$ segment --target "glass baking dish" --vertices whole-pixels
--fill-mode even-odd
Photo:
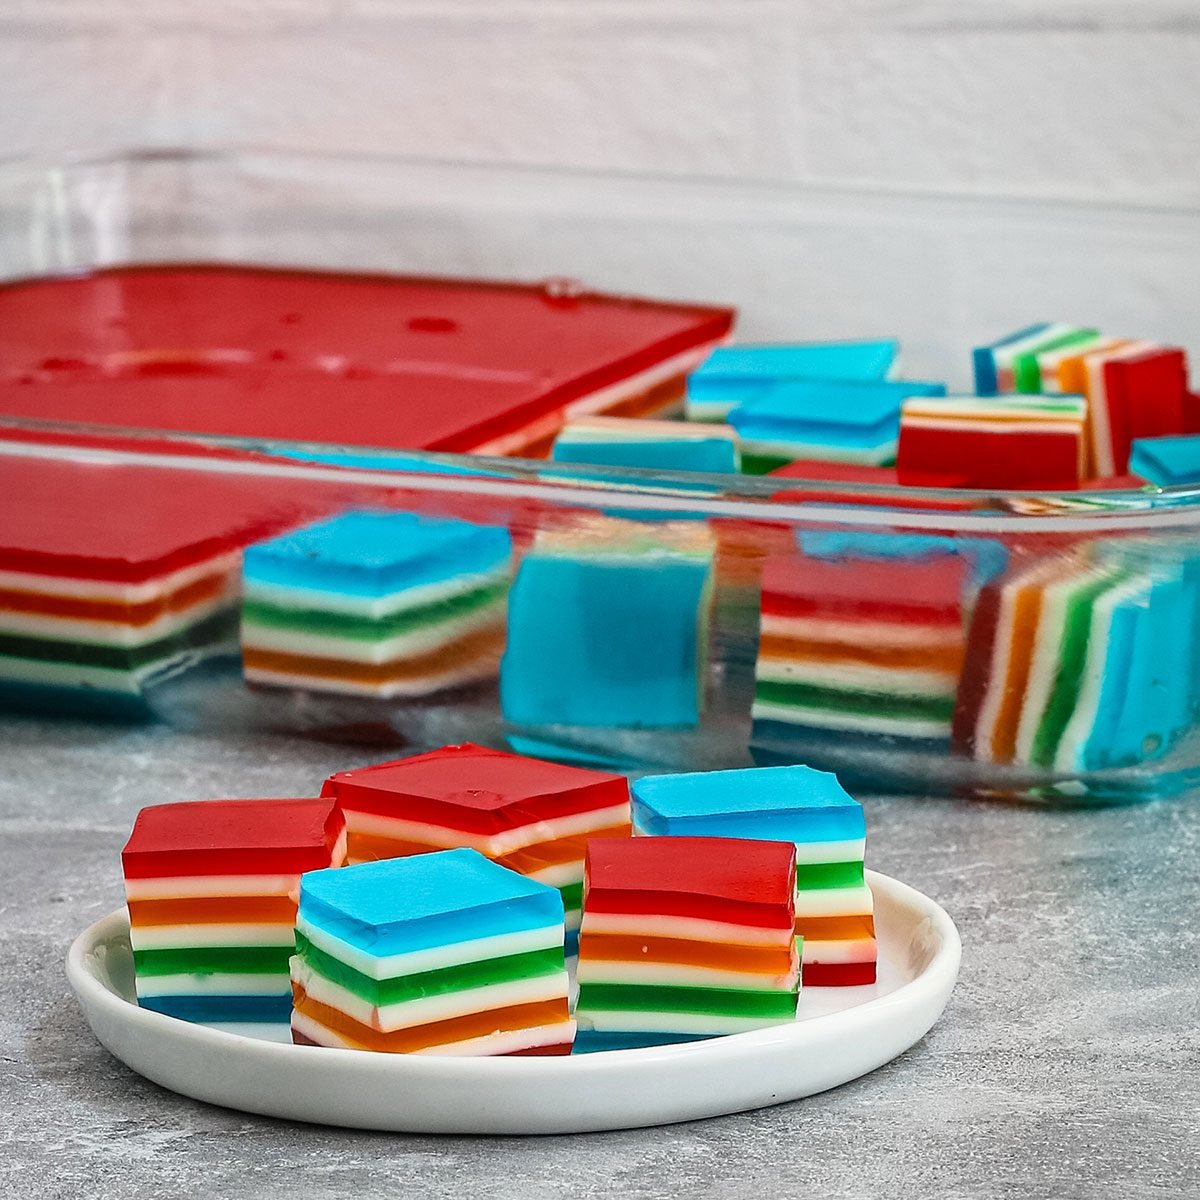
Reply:
[[[0,417],[0,484],[54,518],[0,542],[0,699],[11,709],[151,720],[231,735],[265,730],[418,749],[464,740],[631,771],[702,769],[798,761],[835,771],[859,791],[1085,804],[1142,801],[1194,787],[1200,761],[1200,491],[1187,489],[1006,495],[560,466],[536,461],[55,423]],[[566,236],[573,195],[546,198],[544,180],[510,172],[468,222],[456,205],[480,176],[438,167],[259,155],[164,154],[63,167],[9,166],[0,180],[0,273],[6,279],[55,276],[132,263],[210,262],[533,279],[571,275],[594,266]],[[436,543],[416,574],[402,579],[359,539],[385,529]],[[673,279],[648,254],[601,269],[601,284],[670,295]],[[359,521],[336,554],[295,531]],[[373,581],[347,600],[355,572]]]

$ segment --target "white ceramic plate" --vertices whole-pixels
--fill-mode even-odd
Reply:
[[[86,929],[71,946],[67,962],[68,978],[100,1043],[132,1069],[166,1088],[210,1103],[269,1116],[336,1125],[406,1132],[516,1134],[571,1133],[662,1124],[737,1112],[802,1098],[837,1086],[872,1071],[914,1045],[937,1021],[955,984],[960,960],[960,940],[951,919],[935,902],[896,880],[868,871],[875,898],[880,955],[879,982],[858,988],[803,988],[796,1023],[696,1043],[566,1057],[462,1058],[396,1055],[278,1044],[265,1029],[253,1036],[184,1022],[136,1006],[126,911],[119,910]]]

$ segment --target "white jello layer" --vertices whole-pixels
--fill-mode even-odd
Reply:
[[[285,947],[294,945],[294,929],[291,923],[223,923],[211,924],[189,923],[180,925],[132,926],[130,936],[131,947],[135,950],[204,948],[211,947]]]
[[[637,914],[613,914],[588,912],[582,921],[581,933],[607,934],[623,936],[675,938],[704,942],[715,942],[763,948],[786,949],[791,943],[792,929],[775,930],[700,919],[671,916],[648,916]]]
[[[884,716],[879,714],[860,715],[834,708],[817,708],[796,704],[781,704],[757,700],[752,704],[752,717],[757,720],[768,720],[824,728],[909,737],[944,738],[949,731],[949,720]]]
[[[784,1023],[792,1018],[716,1015],[650,1011],[620,1011],[590,1010],[575,1014],[579,1029],[600,1032],[653,1033],[703,1035],[713,1036],[743,1032]]]
[[[35,573],[0,570],[0,589],[23,591],[73,599],[138,604],[158,600],[205,577],[233,570],[239,565],[240,552],[222,554],[142,583],[132,584]]]
[[[352,945],[308,921],[302,915],[297,918],[296,930],[307,938],[314,946],[371,979],[383,980],[503,957],[563,946],[563,928],[557,924],[500,935],[457,942],[424,950],[389,955],[375,956]]]
[[[964,638],[962,628],[901,623],[882,620],[862,621],[840,621],[823,618],[764,614],[761,620],[761,631],[764,636],[776,636],[844,644],[853,647],[862,645],[869,636],[872,645],[885,644],[890,647],[910,649],[953,649],[962,645]]]
[[[355,809],[352,795],[341,801],[349,832],[424,844],[437,849],[467,848],[476,849],[488,857],[495,858],[534,846],[616,827],[629,822],[630,811],[627,803],[523,825],[497,834],[477,834],[421,822],[381,816]]]
[[[290,995],[290,981],[286,973],[232,973],[214,972],[145,976],[138,976],[136,983],[137,996],[146,998],[164,996],[193,995]]]
[[[795,843],[797,865],[812,865],[832,863],[864,862],[866,842],[865,837],[856,839],[843,839],[813,840]],[[643,829],[634,824],[634,836],[653,836]],[[748,814],[745,819],[748,823],[752,819]]]
[[[476,661],[451,670],[439,671],[376,683],[312,674],[300,671],[287,671],[246,665],[244,673],[248,681],[290,688],[309,689],[329,693],[390,698],[423,696],[450,688],[483,681],[494,677],[496,669],[494,657],[484,656]]]
[[[246,619],[241,622],[241,641],[244,648],[300,656],[332,659],[349,663],[383,665],[394,662],[398,663],[444,649],[469,636],[491,628],[501,629],[504,623],[505,601],[501,599],[473,613],[444,620],[431,619],[429,623],[409,632],[376,640],[327,634],[322,635],[283,629]]]
[[[237,595],[233,577],[223,594],[191,606],[179,612],[167,613],[148,623],[135,625],[112,621],[101,621],[55,616],[49,616],[6,610],[0,604],[0,632],[73,643],[77,642],[125,648],[136,648],[180,632],[230,606]]]
[[[389,617],[408,610],[435,604],[482,588],[498,586],[507,582],[511,575],[508,563],[494,571],[463,575],[433,583],[405,587],[386,595],[370,597],[334,589],[309,588],[283,585],[247,577],[245,583],[245,599],[284,608],[340,614],[368,618]]]
[[[126,897],[130,900],[189,899],[221,899],[225,898],[298,896],[300,875],[241,875],[229,874],[205,876],[174,876],[126,879],[125,884]]]
[[[484,1037],[430,1047],[410,1053],[450,1056],[477,1056],[511,1054],[524,1050],[567,1043],[573,1040],[576,1026],[573,1019],[559,1023],[508,1032],[498,1032]],[[296,1032],[321,1046],[337,1048],[355,1048],[355,1044],[304,1013],[293,1011],[291,1025]]]
[[[845,964],[869,962],[875,961],[877,957],[877,941],[871,938],[822,941],[804,938],[801,957],[803,963]]]
[[[821,658],[811,660],[765,657],[758,660],[756,674],[760,681],[803,684],[831,690],[845,690],[880,693],[884,695],[941,696],[953,694],[957,681],[957,672],[876,666],[844,662],[831,663]]]
[[[569,980],[565,969],[541,976],[452,992],[380,1006],[376,1006],[316,972],[297,955],[291,959],[291,979],[300,985],[313,1001],[339,1011],[366,1026],[387,1033],[512,1006],[566,999],[569,993]]]
[[[796,891],[795,912],[796,917],[825,917],[848,916],[871,914],[874,910],[873,896],[869,887],[865,884],[858,887],[819,889],[800,889]]]

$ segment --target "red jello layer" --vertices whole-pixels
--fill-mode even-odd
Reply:
[[[807,986],[855,986],[876,983],[877,971],[875,962],[835,964],[805,963],[802,969],[802,985]]]
[[[345,809],[386,817],[401,818],[476,834],[491,834],[546,820],[629,803],[628,782],[621,776],[557,764],[469,745],[446,747],[430,753],[333,775],[324,785],[322,794],[336,797]]]
[[[156,878],[178,876],[236,874],[293,874],[330,865],[331,854],[345,824],[337,805],[329,799],[201,800],[197,801],[147,807],[140,812],[122,855],[125,878]]]

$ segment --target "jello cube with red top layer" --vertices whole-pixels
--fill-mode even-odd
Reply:
[[[141,811],[122,855],[139,1005],[169,1015],[200,1022],[287,1022],[292,1002],[287,960],[291,956],[300,874],[343,865],[346,850],[345,823],[334,799],[211,800],[152,806]]]
[[[572,949],[580,911],[585,843],[589,837],[630,835],[629,785],[623,776],[553,763],[467,744],[332,775],[324,786],[322,794],[336,798],[347,819],[349,861],[356,863],[462,847],[474,849],[500,864],[561,890]]]

